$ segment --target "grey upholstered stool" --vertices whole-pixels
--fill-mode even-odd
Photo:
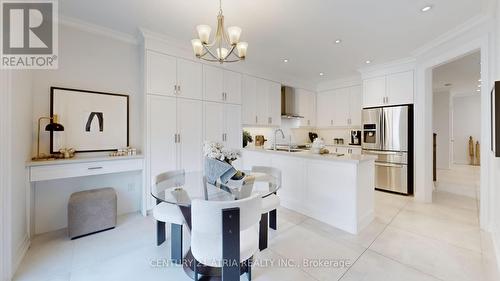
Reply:
[[[70,197],[68,205],[68,232],[71,239],[73,239],[97,232],[114,228],[116,226],[117,210],[117,196],[115,190],[112,188],[101,188],[73,193]]]

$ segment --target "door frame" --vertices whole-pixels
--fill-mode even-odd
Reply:
[[[11,156],[10,150],[11,146],[11,90],[11,71],[5,70],[0,70],[0,98],[0,135],[5,136],[0,147],[0,220],[0,254],[2,258],[0,258],[0,280],[9,280],[12,276],[12,235],[11,231],[12,227],[11,222],[11,172],[10,164]]]
[[[491,59],[493,55],[494,38],[488,30],[475,39],[459,44],[454,48],[450,48],[420,62],[417,67],[416,83],[417,91],[415,106],[415,121],[416,154],[425,155],[419,159],[416,157],[416,185],[417,187],[415,196],[418,201],[427,202],[432,202],[433,185],[432,174],[432,137],[433,129],[432,122],[433,118],[432,114],[433,110],[432,73],[434,68],[476,51],[481,51],[481,77],[483,86],[481,92],[481,136],[482,142],[481,151],[480,200],[481,198],[480,211],[480,225],[482,229],[491,230],[491,220],[492,196],[490,196],[489,172],[490,124],[490,98],[489,93],[494,71]]]

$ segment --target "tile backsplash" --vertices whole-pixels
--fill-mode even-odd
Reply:
[[[303,128],[298,128],[298,121],[293,119],[282,119],[281,129],[282,129],[285,135],[285,139],[281,139],[281,134],[277,134],[278,143],[287,144],[291,137],[292,144],[303,144],[310,143],[309,136],[309,132],[317,132],[319,137],[324,139],[326,144],[333,144],[333,138],[343,138],[346,145],[350,140],[350,130],[346,128],[344,129],[325,129]],[[255,140],[255,135],[263,135],[267,140],[265,143],[265,147],[270,147],[274,142],[274,132],[277,128],[265,127],[243,127],[243,129],[249,132]]]

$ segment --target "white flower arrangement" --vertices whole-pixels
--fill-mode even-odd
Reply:
[[[223,144],[219,143],[220,142],[205,141],[203,146],[204,156],[208,158],[215,159],[229,163],[241,157],[241,153],[240,150],[236,149],[225,148]]]

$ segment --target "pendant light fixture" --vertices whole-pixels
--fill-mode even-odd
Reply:
[[[197,58],[212,62],[217,62],[221,63],[230,62],[237,62],[245,59],[247,51],[248,43],[246,42],[240,42],[240,36],[242,31],[240,27],[234,26],[228,27],[226,32],[224,25],[224,18],[221,4],[221,0],[219,0],[219,12],[217,18],[217,27],[215,35],[211,43],[210,40],[211,27],[208,25],[199,25],[196,27],[199,38],[191,40],[194,53]]]

